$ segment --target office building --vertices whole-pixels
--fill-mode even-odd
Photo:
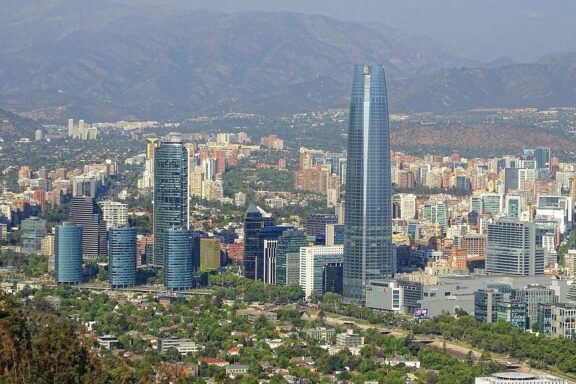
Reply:
[[[344,297],[347,301],[364,303],[366,283],[371,279],[393,275],[392,234],[392,215],[390,149],[390,139],[387,98],[384,68],[379,65],[356,65],[354,72],[349,119],[346,180],[344,261],[343,278]]]
[[[497,321],[498,305],[503,299],[503,294],[495,289],[480,289],[474,293],[474,316],[477,321],[487,323],[494,323]]]
[[[164,256],[163,260],[164,264],[164,286],[169,289],[174,290],[184,289],[193,287],[193,252],[192,231],[186,228],[174,228],[164,230],[163,238],[164,244],[163,248]]]
[[[486,272],[494,274],[507,274],[527,276],[530,275],[540,275],[544,273],[544,250],[536,245],[536,233],[535,224],[531,222],[527,222],[510,219],[502,219],[488,225],[486,261]]]
[[[41,250],[42,241],[42,237],[46,234],[46,221],[35,216],[32,216],[22,221],[21,226],[21,239],[22,243],[21,252],[25,254],[39,253]]]
[[[352,329],[348,329],[346,332],[337,334],[336,337],[336,345],[342,347],[348,348],[353,347],[364,345],[364,337],[360,335],[355,333]]]
[[[343,256],[343,246],[324,246],[300,247],[300,269],[299,284],[303,289],[306,298],[310,297],[313,293],[322,294],[324,286],[325,270],[327,266],[342,266]]]
[[[511,218],[519,218],[522,210],[521,201],[521,197],[516,195],[507,195],[505,200],[506,202],[506,215]]]
[[[123,203],[114,201],[102,201],[97,204],[101,207],[104,220],[105,220],[107,229],[126,226],[128,223],[127,215],[128,213],[128,204]]]
[[[527,329],[528,325],[527,320],[527,307],[526,303],[516,300],[509,300],[507,301],[502,301],[498,302],[497,307],[497,320],[502,320],[509,323],[513,326],[523,330]]]
[[[536,148],[534,151],[534,159],[536,164],[536,168],[539,169],[550,169],[551,161],[551,152],[550,148]]]
[[[172,135],[169,139],[161,141],[159,145],[154,149],[154,208],[153,226],[155,243],[154,244],[154,256],[148,263],[156,267],[163,267],[164,263],[166,238],[166,232],[169,228],[176,227],[185,229],[189,227],[188,214],[189,210],[188,191],[188,151],[183,145],[181,140],[176,135]]]
[[[111,287],[124,287],[131,286],[136,284],[136,258],[137,244],[136,235],[137,233],[136,228],[124,227],[118,227],[109,229],[108,245],[109,265],[108,271],[109,275],[109,280]]]
[[[69,218],[72,224],[78,225],[82,226],[82,243],[83,257],[88,258],[95,258],[107,255],[107,237],[106,224],[104,220],[102,211],[96,202],[94,198],[83,196],[81,197],[73,197],[72,200]]]
[[[259,243],[260,249],[258,253],[262,257],[259,257],[258,262],[262,261],[263,281],[268,284],[276,284],[276,261],[278,238],[286,231],[293,227],[281,226],[265,226],[260,229],[259,234]],[[258,267],[260,270],[260,265]]]
[[[344,240],[345,226],[342,224],[327,224],[326,229],[325,245],[327,246],[340,245],[344,245]]]
[[[572,303],[557,303],[551,307],[551,336],[557,338],[565,338],[574,339],[576,336],[576,304]]]
[[[527,328],[531,328],[538,321],[538,304],[555,304],[558,298],[554,290],[545,286],[536,284],[533,284],[525,288],[513,290],[511,293],[511,299],[517,300],[526,304],[527,316]]]
[[[55,271],[56,283],[78,283],[82,281],[83,277],[82,258],[83,254],[82,249],[82,226],[75,225],[70,222],[65,222],[61,225],[56,226],[55,243]]]
[[[503,196],[499,194],[493,193],[486,193],[481,196],[482,200],[482,210],[484,211],[478,213],[489,213],[493,216],[498,214],[502,212],[503,208]]]
[[[313,214],[308,216],[306,226],[306,231],[307,235],[312,236],[326,236],[326,225],[331,224],[336,224],[338,221],[338,217],[334,214]]]
[[[328,292],[338,293],[338,294],[342,295],[343,291],[343,264],[327,264],[324,268],[324,278],[322,291],[325,293]]]
[[[263,255],[261,254],[260,237],[260,229],[267,226],[273,226],[275,222],[274,218],[268,213],[253,204],[250,204],[245,214],[244,227],[244,276],[253,280],[263,280],[264,276],[263,265]]]
[[[305,329],[304,332],[310,337],[316,340],[323,342],[331,342],[332,338],[336,335],[336,333],[335,329],[331,328],[320,327],[318,328],[313,328]]]
[[[296,230],[287,230],[277,239],[276,256],[276,284],[281,285],[299,284],[300,264],[300,248],[308,246],[308,240],[303,232]]]

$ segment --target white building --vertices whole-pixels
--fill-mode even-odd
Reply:
[[[489,377],[481,377],[475,378],[475,384],[568,384],[567,380],[562,379],[552,376],[535,376],[534,374],[518,372],[502,372],[500,373],[496,373]]]
[[[412,194],[405,194],[401,193],[403,194],[399,194],[400,200],[400,217],[403,219],[412,219],[416,218],[417,207],[416,202],[416,195]]]
[[[323,293],[324,271],[327,265],[342,265],[343,259],[343,245],[336,245],[332,246],[322,246],[300,247],[300,285],[303,289],[306,297],[310,296],[312,292]]]
[[[102,201],[98,203],[103,211],[103,217],[106,222],[107,229],[123,226],[127,225],[128,204],[123,203],[114,201]]]

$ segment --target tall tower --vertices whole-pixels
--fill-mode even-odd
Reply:
[[[107,255],[107,237],[106,224],[104,220],[102,211],[93,197],[79,196],[72,198],[72,201],[69,219],[73,224],[82,226],[82,247],[84,257],[90,258],[94,258]]]
[[[166,228],[163,235],[164,243],[164,286],[169,289],[176,290],[190,288],[193,286],[193,266],[192,245],[193,247],[192,231],[185,228],[174,228]]]
[[[188,216],[189,209],[188,190],[188,152],[178,137],[172,136],[169,140],[161,141],[159,146],[154,149],[154,225],[154,254],[150,264],[156,267],[164,267],[164,261],[165,233],[167,229],[175,227],[188,229],[189,225]]]
[[[65,222],[61,225],[56,226],[55,243],[55,273],[56,283],[80,283],[83,279],[82,256],[82,227],[69,222]]]
[[[544,275],[544,249],[536,244],[536,228],[534,222],[528,222],[507,218],[488,224],[488,230],[486,256],[486,272],[490,274],[508,274],[525,276]]]
[[[266,226],[271,226],[275,224],[274,218],[259,207],[251,203],[246,212],[244,223],[244,244],[245,248],[244,257],[244,276],[253,280],[263,280],[264,276],[263,266],[264,266],[261,240],[259,235],[260,229]]]
[[[109,257],[109,282],[112,287],[124,287],[136,284],[136,265],[137,235],[136,228],[126,227],[117,227],[109,229],[109,239],[108,243],[109,247],[108,251]]]
[[[345,243],[344,247],[343,294],[347,301],[363,304],[365,300],[365,288],[369,280],[393,275],[392,232],[391,234],[392,218],[390,152],[390,139],[387,97],[384,69],[381,65],[356,65],[354,73],[349,119],[345,210]]]

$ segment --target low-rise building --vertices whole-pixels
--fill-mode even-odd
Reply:
[[[335,330],[331,328],[317,327],[319,328],[313,328],[305,329],[304,331],[307,335],[316,340],[320,341],[329,342],[335,335]]]
[[[349,348],[364,345],[364,338],[358,334],[354,333],[353,329],[349,329],[347,332],[341,333],[336,335],[336,345]]]
[[[499,372],[501,373],[496,373],[489,377],[479,377],[475,378],[475,384],[545,384],[568,384],[567,380],[562,379],[552,376],[537,376],[531,373],[513,372]]]

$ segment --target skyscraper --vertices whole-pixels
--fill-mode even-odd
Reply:
[[[164,284],[166,288],[174,290],[190,288],[193,286],[193,268],[192,245],[192,231],[185,228],[169,228],[165,230],[163,235],[164,245],[163,249],[164,253]]]
[[[35,216],[32,216],[22,221],[21,225],[22,233],[22,242],[21,253],[27,254],[38,253],[41,249],[41,242],[42,238],[46,233],[46,221]]]
[[[261,254],[262,248],[260,244],[260,228],[267,226],[271,226],[275,224],[274,218],[263,210],[251,203],[246,212],[244,223],[244,242],[245,246],[244,257],[244,276],[254,280],[263,280],[264,276],[263,265],[263,254]]]
[[[544,272],[544,250],[536,245],[536,230],[534,222],[526,222],[513,219],[502,219],[488,225],[488,229],[486,259],[486,272],[498,274],[508,274],[525,276],[534,275],[542,275]]]
[[[82,197],[73,197],[70,214],[70,220],[73,224],[82,226],[82,246],[83,256],[89,258],[94,258],[107,255],[107,248],[106,243],[107,239],[106,224],[103,218],[103,213],[93,197],[80,196]]]
[[[391,232],[392,218],[390,151],[390,139],[387,97],[384,69],[381,65],[356,65],[354,73],[349,119],[347,167],[346,181],[344,267],[343,274],[344,298],[350,301],[363,303],[365,299],[365,288],[369,280],[393,275],[393,264]]]
[[[136,228],[124,227],[118,227],[109,229],[109,252],[109,282],[112,287],[120,287],[136,285],[136,252],[137,248],[136,233]]]
[[[55,245],[55,271],[56,283],[77,283],[81,282],[83,277],[82,258],[82,233],[83,229],[81,226],[75,225],[69,222],[65,222],[61,225],[56,226]]]
[[[156,267],[164,266],[165,231],[170,227],[189,228],[188,217],[188,152],[178,137],[173,136],[168,140],[161,141],[159,146],[154,149],[154,225],[154,235],[155,241],[153,258],[150,263]]]

